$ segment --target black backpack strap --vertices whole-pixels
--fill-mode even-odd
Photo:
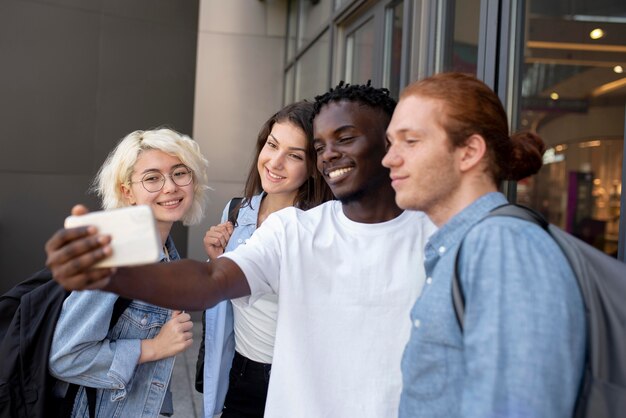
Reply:
[[[232,198],[229,204],[228,213],[228,221],[230,221],[236,228],[237,224],[237,220],[243,197],[236,197]]]
[[[527,207],[515,204],[505,204],[495,208],[479,221],[477,224],[490,217],[497,216],[508,216],[518,218],[535,224],[547,231],[550,223],[539,213],[532,209]],[[462,240],[458,247],[455,256],[454,268],[452,278],[452,297],[455,314],[461,330],[463,330],[464,314],[464,296],[461,283],[459,279],[459,265],[458,267],[459,256],[463,242]]]

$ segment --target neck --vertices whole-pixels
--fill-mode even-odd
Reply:
[[[388,221],[395,218],[401,214],[403,210],[399,208],[395,202],[395,193],[390,184],[386,184],[373,191],[369,191],[353,199],[342,200],[342,208],[345,215],[352,221],[362,223],[380,223]]]
[[[271,214],[279,210],[283,209],[287,207],[293,206],[296,192],[288,194],[266,194],[263,198],[260,205],[258,217],[257,222],[257,226],[260,226],[263,221]]]
[[[158,229],[161,240],[162,245],[164,246],[167,238],[170,233],[173,223],[171,222],[163,222],[157,221],[157,229]]]
[[[480,177],[465,178],[453,193],[444,201],[440,202],[424,211],[435,225],[439,228],[448,222],[452,218],[485,194],[498,191],[494,182],[486,177]]]

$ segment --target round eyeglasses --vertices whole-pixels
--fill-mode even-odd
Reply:
[[[167,175],[176,185],[181,187],[189,185],[193,179],[193,171],[187,167],[181,167],[176,169],[169,174],[165,175],[159,172],[150,172],[145,174],[140,181],[134,182],[130,181],[129,184],[141,183],[145,190],[152,193],[158,192],[164,187]]]

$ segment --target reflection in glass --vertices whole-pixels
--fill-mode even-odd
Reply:
[[[444,62],[444,71],[456,71],[466,73],[477,74],[478,43],[480,22],[480,0],[455,0],[451,5],[447,13],[452,13],[453,25],[453,32],[452,41],[450,45],[446,47]]]
[[[404,3],[401,1],[386,10],[385,21],[385,40],[384,55],[383,80],[383,86],[390,90],[390,95],[397,99],[399,94],[401,73],[402,40],[403,24],[403,16]]]
[[[370,18],[353,32],[346,37],[346,71],[345,78],[347,82],[356,84],[358,83],[362,84],[372,79],[374,64],[374,19]]]
[[[332,0],[300,0],[300,21],[298,39],[298,49],[304,47],[310,42],[311,42],[329,20],[332,12],[331,7]]]
[[[284,85],[283,104],[288,104],[294,102],[294,80],[295,66],[291,66],[285,74],[284,81]]]
[[[516,124],[518,128],[537,132],[547,144],[548,150],[544,156],[544,166],[537,176],[519,182],[517,191],[519,203],[528,204],[542,212],[552,222],[609,254],[616,255],[619,231],[620,200],[622,189],[622,164],[623,160],[626,92],[626,76],[615,71],[615,67],[626,62],[626,5],[622,0],[603,1],[601,6],[592,0],[552,2],[528,1],[523,69],[521,76],[521,110]],[[601,38],[593,39],[590,35],[595,28],[602,28],[606,34]]]
[[[328,89],[329,83],[329,73],[328,69],[330,65],[329,58],[329,52],[330,44],[328,30],[302,55],[296,65],[296,89],[295,100],[312,99],[317,95],[324,93]]]
[[[286,47],[287,49],[287,61],[288,61],[294,58],[296,51],[297,27],[298,5],[298,0],[289,0],[288,7],[287,37]]]

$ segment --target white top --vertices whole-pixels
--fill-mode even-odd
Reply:
[[[265,294],[255,301],[254,305],[248,306],[247,304],[233,303],[235,342],[235,348],[237,352],[249,359],[262,363],[271,364],[273,356],[276,327],[276,321],[278,306],[278,296],[275,294]]]
[[[411,328],[409,313],[424,283],[423,249],[428,238],[436,228],[422,212],[405,212],[391,221],[375,224],[360,224],[345,218],[339,201],[331,201],[305,212],[291,207],[271,214],[245,245],[223,255],[235,261],[245,274],[251,289],[251,296],[232,301],[237,304],[253,302],[264,294],[278,293],[280,297],[272,371],[265,416],[269,418],[282,417],[316,418],[331,417],[387,418],[397,416],[401,385],[400,359]]]

